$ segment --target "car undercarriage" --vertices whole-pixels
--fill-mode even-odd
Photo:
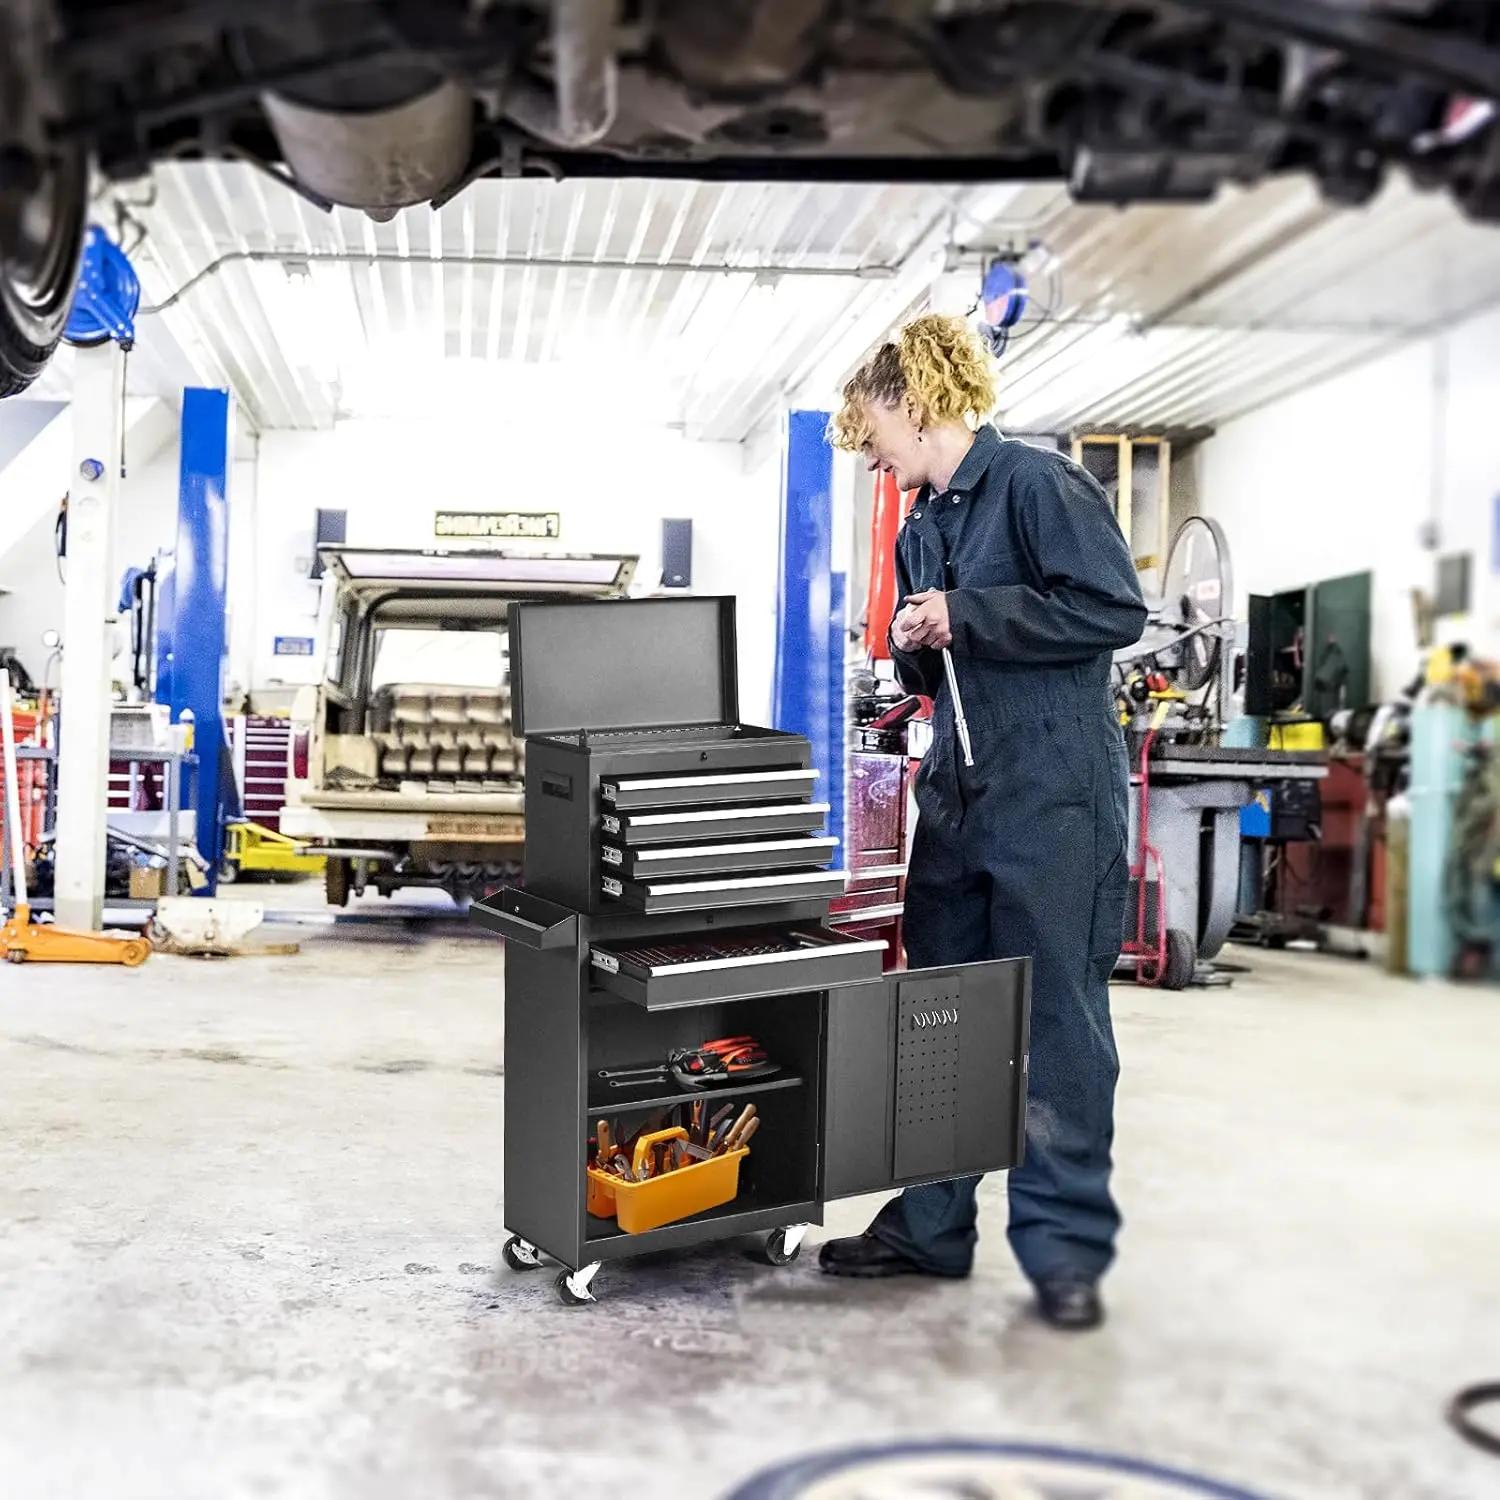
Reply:
[[[253,9],[225,0],[4,0],[0,7],[0,395],[23,389],[43,366],[66,321],[91,175],[126,181],[165,159],[202,157],[250,162],[317,206],[355,206],[382,220],[413,204],[446,202],[480,176],[669,176],[707,179],[916,181],[1065,180],[1079,200],[1122,204],[1206,200],[1224,183],[1252,183],[1272,173],[1308,172],[1335,202],[1366,203],[1396,166],[1480,220],[1500,219],[1500,8],[1474,0],[1011,0],[267,0]]]

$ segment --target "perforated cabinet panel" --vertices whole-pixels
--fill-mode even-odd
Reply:
[[[1016,1165],[1022,1153],[1030,964],[1024,960],[1002,960],[947,969],[897,973],[830,993],[823,1191],[828,1200],[922,1181],[980,1174]]]
[[[894,1172],[897,1180],[938,1174],[955,1169],[960,1101],[960,1042],[965,1004],[959,977],[953,975],[932,979],[914,979],[898,983],[894,1152]]]

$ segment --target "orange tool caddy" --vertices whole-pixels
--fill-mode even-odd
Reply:
[[[640,1234],[729,1203],[737,1196],[741,1161],[749,1154],[748,1147],[741,1147],[644,1181],[628,1182],[591,1166],[588,1170],[588,1212],[599,1217],[614,1218],[623,1234]],[[655,1144],[688,1138],[688,1132],[680,1126],[641,1137],[635,1148],[633,1168],[638,1178]]]

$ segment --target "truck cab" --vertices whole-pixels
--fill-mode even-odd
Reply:
[[[305,772],[289,780],[281,830],[325,854],[327,899],[337,907],[371,887],[386,897],[403,887],[439,887],[461,902],[519,874],[524,843],[523,793],[524,747],[511,733],[507,630],[510,605],[529,599],[624,597],[631,586],[638,558],[623,555],[381,550],[343,546],[320,551],[324,571],[316,647],[326,678],[298,698],[294,728],[306,742]]]

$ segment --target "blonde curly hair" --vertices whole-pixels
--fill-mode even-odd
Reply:
[[[867,359],[843,388],[841,409],[830,420],[828,439],[837,449],[858,452],[870,441],[871,428],[866,408],[873,401],[892,409],[908,395],[914,401],[918,421],[924,425],[953,421],[983,421],[995,408],[998,398],[992,362],[963,319],[928,313],[903,327],[896,343],[886,342]]]

